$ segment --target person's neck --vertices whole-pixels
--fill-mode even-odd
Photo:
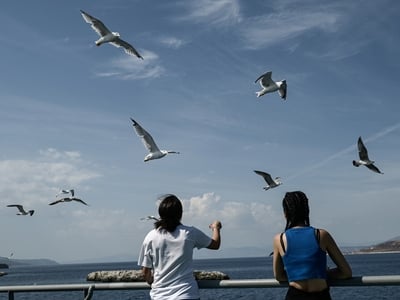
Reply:
[[[299,223],[301,224],[297,224],[293,226],[292,227],[292,228],[296,228],[307,227],[307,225],[303,223]]]

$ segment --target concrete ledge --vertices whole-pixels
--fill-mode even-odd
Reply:
[[[92,272],[88,274],[86,279],[87,281],[108,282],[143,282],[145,281],[143,276],[141,270],[116,270],[114,271],[98,271]],[[197,280],[224,280],[229,279],[229,276],[224,273],[217,271],[194,271],[194,275]]]

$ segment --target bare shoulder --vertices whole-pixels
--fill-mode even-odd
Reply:
[[[280,240],[282,233],[278,233],[274,236],[273,240],[273,243],[277,245],[278,245],[280,244]]]
[[[321,239],[331,239],[332,237],[330,233],[325,229],[320,228],[319,230]]]
[[[333,247],[336,247],[336,244],[333,238],[329,232],[327,230],[323,229],[319,229],[320,235],[320,246],[325,250],[329,249]]]

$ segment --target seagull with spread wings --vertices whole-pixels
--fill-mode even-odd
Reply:
[[[154,141],[151,135],[144,129],[133,119],[131,117],[131,121],[133,122],[133,127],[134,127],[137,134],[142,140],[143,143],[146,148],[150,153],[149,154],[145,156],[144,160],[145,162],[151,160],[158,159],[163,157],[170,153],[178,154],[181,152],[166,150],[160,150]]]
[[[279,176],[274,179],[272,178],[270,174],[265,172],[261,171],[254,170],[255,173],[263,177],[267,184],[267,186],[262,188],[265,190],[267,190],[271,188],[274,188],[282,184],[282,183]]]
[[[286,80],[276,81],[272,80],[271,75],[272,77],[272,72],[270,71],[258,77],[255,81],[256,84],[259,80],[262,90],[258,92],[256,92],[257,97],[261,97],[267,93],[271,93],[277,91],[282,99],[286,101],[287,91],[287,87]]]
[[[96,18],[90,15],[82,10],[80,11],[84,20],[91,25],[92,29],[101,37],[95,42],[97,46],[99,46],[105,43],[109,43],[116,47],[123,47],[125,52],[130,55],[133,55],[141,59],[144,59],[135,48],[130,44],[120,38],[120,34],[117,32],[112,32],[105,26],[103,22]]]
[[[383,174],[374,164],[375,162],[370,160],[368,156],[368,152],[362,140],[361,136],[360,136],[357,143],[359,156],[359,160],[353,160],[353,162],[352,162],[355,167],[360,167],[358,166],[363,165],[374,172],[378,173]]]
[[[74,201],[79,202],[85,205],[89,205],[87,203],[80,199],[75,197],[64,197],[66,198],[62,198],[50,203],[49,204],[49,205],[53,205],[64,202],[70,202]]]
[[[155,217],[156,216],[148,215],[150,216],[142,217],[141,220],[152,220],[159,221],[159,218]]]
[[[32,216],[34,212],[34,210],[32,210],[26,211],[23,207],[22,205],[16,204],[10,204],[12,205],[7,205],[7,207],[15,207],[20,211],[16,214],[19,215],[28,215]]]

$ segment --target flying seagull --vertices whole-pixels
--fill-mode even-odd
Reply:
[[[125,52],[130,55],[133,55],[141,59],[144,59],[133,46],[120,38],[120,34],[117,32],[112,32],[105,26],[103,22],[96,18],[90,15],[82,10],[80,10],[83,18],[86,22],[90,24],[94,31],[96,31],[100,37],[97,41],[95,41],[97,47],[105,43],[110,43],[114,46],[120,48],[118,47],[123,47]]]
[[[360,136],[357,143],[358,147],[359,156],[359,160],[353,160],[353,162],[352,162],[354,166],[359,167],[360,165],[364,165],[365,166],[371,170],[377,173],[384,174],[374,165],[374,161],[371,161],[368,156],[368,152]]]
[[[282,184],[282,183],[279,176],[274,179],[272,179],[271,175],[265,172],[254,170],[255,173],[262,176],[268,185],[262,189],[267,190],[271,188],[274,188]]]
[[[280,96],[283,100],[286,100],[287,91],[287,87],[286,80],[277,81],[273,81],[271,77],[272,73],[273,72],[269,71],[256,79],[255,82],[260,81],[260,84],[262,88],[262,90],[258,92],[256,92],[257,97],[261,97],[267,93],[278,91],[278,92]]]
[[[161,158],[170,153],[179,154],[179,152],[167,150],[160,150],[154,141],[151,135],[144,129],[133,119],[131,117],[131,120],[138,136],[141,138],[144,145],[148,150],[150,152],[144,159],[145,162],[150,160],[157,159]]]
[[[13,204],[11,205],[7,205],[7,207],[15,207],[20,211],[16,214],[19,215],[28,215],[32,216],[34,212],[34,210],[25,211],[22,205]]]
[[[159,221],[159,218],[156,217],[151,215],[149,216],[147,216],[140,219],[143,220],[152,220]]]
[[[78,198],[74,197],[64,197],[66,198],[62,198],[50,203],[49,204],[49,205],[53,205],[63,202],[70,202],[74,201],[79,202],[85,205],[89,205],[82,200]]]
[[[74,189],[62,189],[56,194],[56,198],[57,197],[62,194],[68,194],[70,193],[72,198],[73,196],[74,198]]]

